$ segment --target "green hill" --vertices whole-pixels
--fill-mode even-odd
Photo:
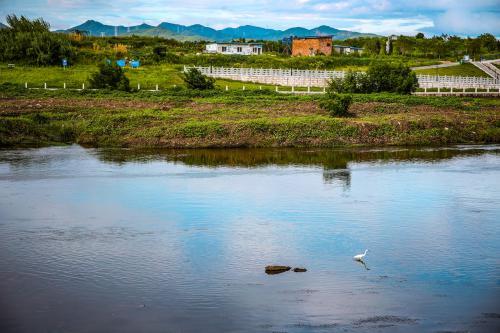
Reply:
[[[336,29],[325,25],[311,29],[307,29],[302,27],[296,27],[284,30],[269,29],[250,25],[246,25],[234,28],[226,28],[218,30],[198,24],[188,26],[164,22],[155,27],[147,24],[143,24],[135,26],[116,26],[106,25],[93,20],[88,20],[82,24],[59,32],[83,31],[92,36],[126,36],[131,35],[154,36],[177,39],[182,41],[187,40],[192,41],[196,40],[217,41],[219,42],[242,38],[254,40],[280,40],[285,37],[296,36],[300,37],[322,35],[332,35],[335,40],[341,40],[358,37],[367,37],[375,35]]]
[[[130,36],[134,35],[141,36],[158,37],[170,39],[175,39],[181,41],[197,41],[205,39],[201,36],[191,35],[185,35],[174,33],[169,30],[158,27],[154,27],[149,29],[132,32],[123,34],[120,36]]]

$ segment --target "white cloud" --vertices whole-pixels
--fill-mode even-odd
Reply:
[[[384,35],[396,34],[415,35],[417,32],[422,31],[427,28],[432,28],[434,25],[433,21],[424,17],[417,18],[387,19],[366,19],[352,20],[352,24],[347,27],[348,30],[357,31],[367,33],[374,33]]]
[[[447,11],[443,14],[437,17],[435,21],[435,31],[441,31],[463,35],[471,34],[472,35],[480,34],[486,32],[492,32],[498,34],[500,31],[500,18],[493,13],[485,12],[471,12],[464,9],[456,8]]]
[[[338,10],[344,10],[351,7],[352,6],[350,2],[346,1],[341,1],[343,2],[331,3],[323,3],[315,5],[313,8],[318,11]]]

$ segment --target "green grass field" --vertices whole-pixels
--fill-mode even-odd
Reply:
[[[460,64],[460,65],[449,67],[430,69],[418,70],[414,71],[418,74],[449,76],[464,76],[485,77],[489,77],[488,75],[473,65],[471,64]]]
[[[24,85],[26,81],[29,87],[43,87],[45,82],[50,88],[61,88],[65,82],[68,88],[81,88],[84,82],[88,88],[88,79],[91,74],[97,71],[97,66],[87,65],[79,65],[70,67],[66,69],[59,67],[24,67],[18,66],[9,70],[5,64],[0,67],[0,83],[11,83]],[[126,74],[129,78],[132,87],[136,87],[139,83],[142,89],[154,89],[157,84],[163,89],[170,86],[183,84],[181,76],[181,67],[167,66],[144,66],[137,69],[125,69]]]
[[[97,71],[97,66],[91,65],[80,65],[72,66],[66,69],[59,67],[41,67],[17,66],[14,68],[8,68],[6,64],[0,64],[0,84],[5,83],[10,83],[22,86],[26,83],[32,88],[43,88],[46,82],[48,88],[62,88],[65,82],[67,88],[81,88],[83,83],[88,88],[88,79],[93,72]],[[171,88],[174,86],[184,86],[181,73],[183,66],[179,65],[146,65],[137,69],[125,68],[126,74],[130,80],[131,87],[136,89],[139,83],[142,90],[156,89],[156,84],[160,90]],[[418,74],[442,75],[473,76],[488,76],[471,64],[465,64],[457,66],[446,68],[417,71]],[[270,89],[274,90],[274,87],[269,85],[218,79],[215,84],[223,90],[227,85],[229,90],[241,90],[244,88],[248,90],[265,89]],[[340,68],[346,70],[362,71],[368,69],[365,67],[351,67]],[[319,88],[313,88],[312,91],[319,91]]]
[[[63,88],[65,82],[67,88],[81,88],[83,83],[88,88],[88,79],[91,74],[97,70],[97,66],[87,65],[79,65],[70,67],[66,69],[59,67],[40,67],[18,66],[9,69],[5,63],[0,66],[0,84],[5,83],[10,83],[22,86],[26,83],[32,88],[43,88],[46,82],[48,88]],[[181,73],[183,66],[161,65],[153,65],[151,66],[143,66],[137,69],[126,68],[125,72],[130,81],[131,88],[137,88],[139,83],[142,90],[147,90],[156,89],[156,84],[160,90],[178,86],[184,86]],[[226,85],[232,90],[235,89],[242,90],[244,86],[246,89],[274,89],[273,87],[262,84],[257,84],[227,80],[217,80],[216,85],[224,90]]]

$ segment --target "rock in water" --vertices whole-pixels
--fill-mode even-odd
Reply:
[[[307,269],[305,268],[300,268],[296,267],[298,268],[294,268],[293,271],[296,272],[307,272]]]
[[[279,274],[290,270],[292,268],[288,266],[271,265],[265,267],[265,272],[268,274]]]

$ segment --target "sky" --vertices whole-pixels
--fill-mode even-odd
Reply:
[[[328,25],[336,28],[367,33],[375,33],[383,35],[394,34],[413,35],[421,31],[429,35],[446,33],[464,36],[473,36],[486,32],[500,36],[500,0],[349,0],[336,0],[332,1],[318,0],[184,0],[114,0],[0,0],[0,21],[5,22],[5,16],[12,13],[33,18],[42,17],[51,24],[53,29],[66,29],[80,24],[89,19],[93,19],[108,25],[137,25],[144,22],[153,25],[165,22],[189,25],[194,24],[201,24],[218,29],[249,24],[268,28],[285,29],[298,26],[312,28],[322,25]]]

